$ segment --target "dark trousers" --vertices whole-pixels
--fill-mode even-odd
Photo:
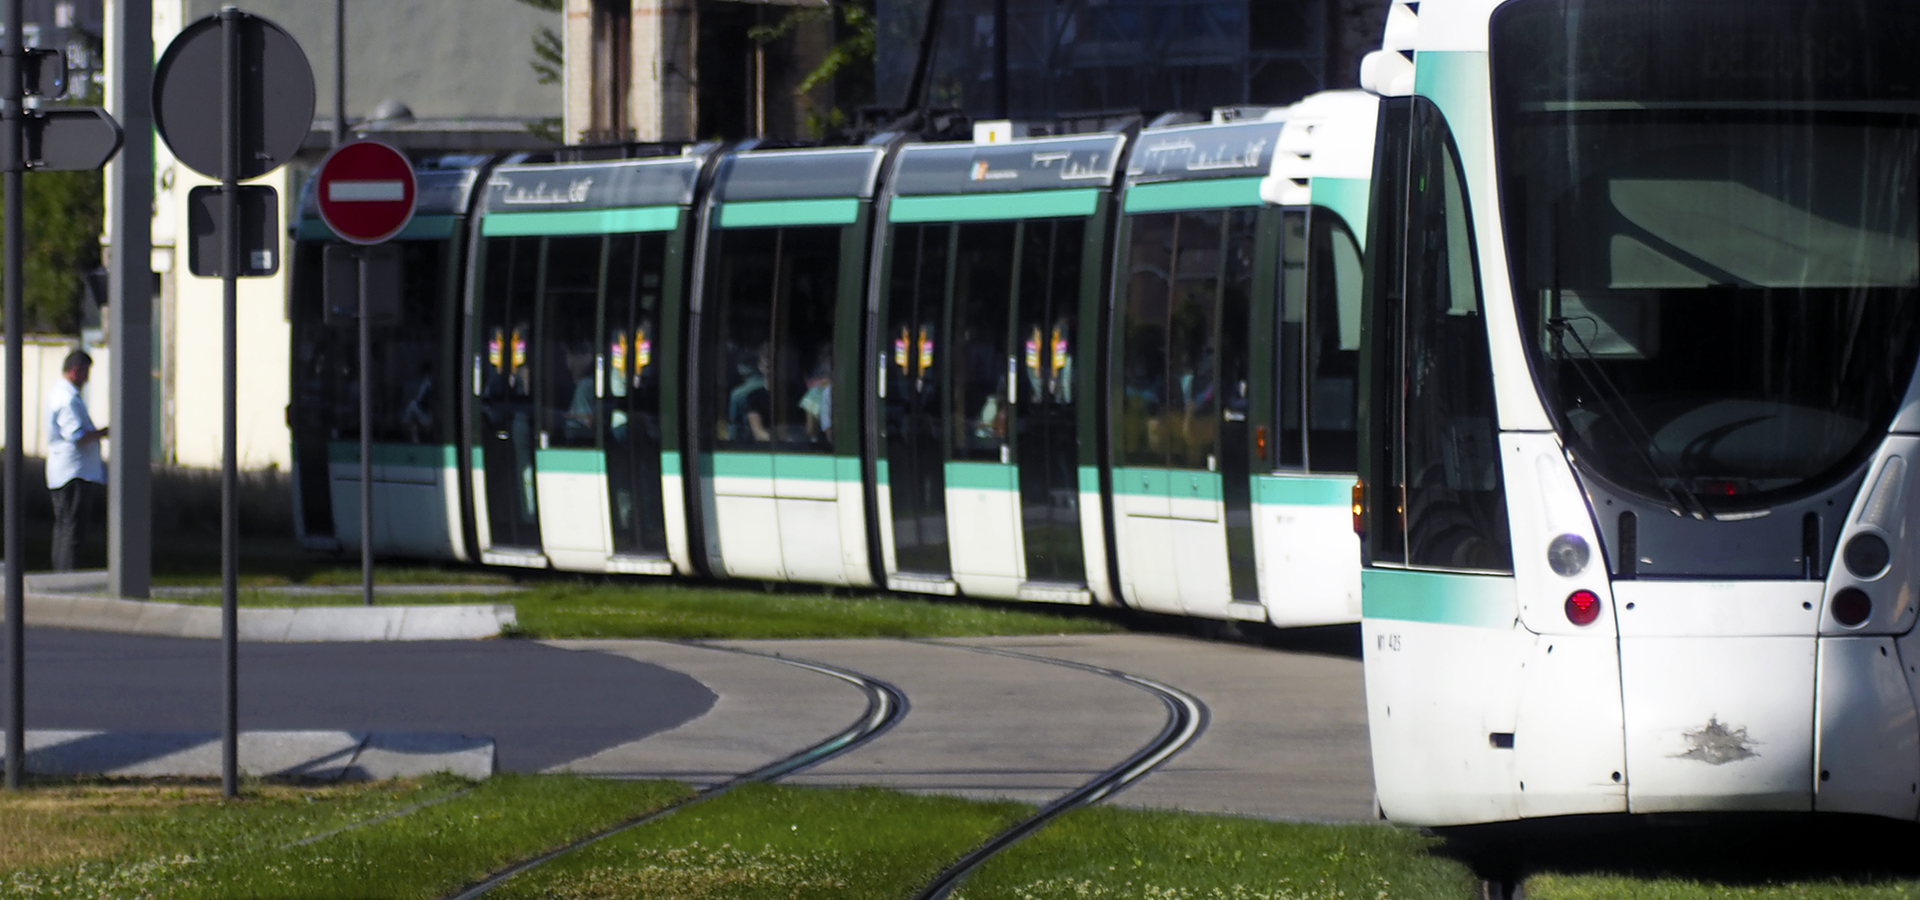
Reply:
[[[74,571],[79,547],[89,534],[94,510],[101,485],[77,478],[52,491],[54,522],[51,556],[52,568],[56,571]]]

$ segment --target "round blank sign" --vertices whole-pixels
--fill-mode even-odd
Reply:
[[[280,26],[258,15],[234,11],[238,28],[239,148],[236,177],[242,179],[260,176],[290,161],[312,128],[315,105],[315,83],[307,57],[293,37]],[[189,167],[210,178],[222,178],[223,55],[224,43],[222,14],[214,14],[187,25],[165,50],[156,68],[153,83],[153,116],[158,133],[174,155]]]

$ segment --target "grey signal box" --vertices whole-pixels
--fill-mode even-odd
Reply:
[[[260,185],[240,185],[241,255],[238,277],[262,277],[274,275],[279,269],[279,203],[277,191],[271,187]],[[195,276],[218,277],[223,275],[225,239],[222,223],[222,200],[220,186],[199,186],[189,191],[189,270]]]

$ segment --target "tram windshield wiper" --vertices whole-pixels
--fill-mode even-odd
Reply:
[[[1669,497],[1682,510],[1704,520],[1710,515],[1702,499],[1686,487],[1684,478],[1661,450],[1624,395],[1606,374],[1591,349],[1572,326],[1572,320],[1565,316],[1554,316],[1546,320],[1546,327],[1553,338],[1555,351],[1570,363],[1574,371],[1599,401],[1605,414],[1627,432],[1627,443]],[[1553,289],[1553,309],[1560,309],[1559,287]],[[1568,336],[1578,350],[1577,354],[1569,352]]]

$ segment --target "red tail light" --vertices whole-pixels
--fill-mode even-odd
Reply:
[[[1601,600],[1593,591],[1583,589],[1575,591],[1567,598],[1564,608],[1567,617],[1571,623],[1577,626],[1584,626],[1592,624],[1598,619],[1601,609]]]

